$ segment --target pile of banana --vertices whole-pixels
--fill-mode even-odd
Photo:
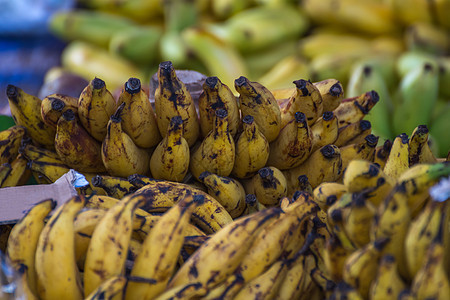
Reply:
[[[409,137],[404,133],[391,140],[382,141],[371,132],[371,122],[364,119],[380,100],[376,91],[368,91],[351,98],[344,98],[344,89],[339,81],[332,78],[317,82],[301,79],[294,81],[295,89],[288,95],[286,90],[272,90],[242,75],[233,81],[238,97],[217,77],[207,77],[197,104],[177,75],[171,61],[159,63],[157,87],[152,105],[138,78],[128,78],[116,101],[102,79],[93,78],[77,99],[56,93],[40,99],[10,84],[6,92],[16,125],[0,133],[1,187],[21,185],[32,175],[40,183],[52,183],[72,168],[84,175],[90,185],[78,189],[78,195],[56,209],[53,200],[40,201],[11,229],[5,250],[10,263],[17,268],[23,291],[32,299],[117,299],[273,299],[326,298],[385,299],[385,293],[400,293],[423,299],[448,296],[449,200],[438,202],[429,196],[428,189],[450,174],[449,156],[437,159],[429,145],[428,126],[418,125]],[[390,280],[398,268],[398,281]]]

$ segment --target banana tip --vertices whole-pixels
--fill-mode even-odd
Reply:
[[[331,111],[327,111],[323,113],[322,119],[325,121],[329,121],[333,119],[334,115],[335,114]]]
[[[51,102],[51,106],[52,110],[59,112],[61,112],[64,108],[66,106],[64,102],[61,100],[57,98],[53,97],[49,97],[49,99]]]
[[[6,94],[8,98],[9,99],[15,102],[17,102],[18,90],[19,89],[15,86],[10,84],[8,84],[6,90]]]
[[[103,89],[101,88],[105,87],[105,83],[102,79],[95,77],[92,81],[92,87],[96,90]]]
[[[139,93],[141,89],[141,81],[137,78],[129,78],[125,85],[125,91],[131,94]]]
[[[219,81],[218,77],[214,76],[210,76],[212,77],[207,77],[205,80],[205,86],[209,88],[209,89],[213,89],[217,87]]]

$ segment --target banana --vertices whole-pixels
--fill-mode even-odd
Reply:
[[[428,129],[426,125],[419,125],[413,131],[409,140],[409,165],[410,167],[418,163],[434,163],[437,161],[432,152],[428,144]]]
[[[252,177],[255,173],[257,171],[266,165],[269,155],[269,144],[264,135],[260,132],[253,116],[247,115],[242,118],[243,131],[237,136],[235,144],[235,159],[233,168],[231,174],[238,178],[247,178]]]
[[[38,98],[25,92],[20,88],[13,85],[7,85],[6,92],[12,117],[17,125],[25,127],[27,133],[36,144],[43,146],[48,149],[54,149],[54,141],[56,130],[47,125],[43,122],[41,114],[40,115],[42,101]]]
[[[341,157],[342,161],[342,175],[345,171],[347,167],[351,160],[356,159],[362,159],[372,162],[375,154],[375,149],[377,145],[379,137],[372,134],[370,134],[365,137],[364,141],[356,144],[351,144],[341,147],[340,148]]]
[[[298,79],[299,73],[303,78],[308,78],[311,72],[307,60],[295,53],[284,56],[275,63],[272,64],[270,69],[262,75],[256,80],[279,95],[281,91],[290,92],[281,98],[276,97],[276,99],[280,99],[289,98],[295,90],[290,88],[292,86],[292,82]],[[254,71],[253,67],[250,71]],[[246,62],[249,62],[246,57]],[[251,76],[255,78],[255,75]]]
[[[110,52],[129,60],[137,65],[148,66],[155,62],[158,54],[156,50],[163,34],[163,30],[160,25],[146,24],[148,25],[133,26],[124,28],[117,31],[110,37],[108,48]]]
[[[374,241],[354,251],[345,261],[343,272],[343,278],[345,282],[355,287],[360,295],[365,298],[367,298],[369,294],[371,284],[375,280],[378,267],[378,262],[381,256],[381,254],[388,240],[385,237]]]
[[[294,119],[288,122],[280,131],[279,136],[270,144],[269,157],[267,163],[267,165],[273,166],[281,170],[288,169],[298,166],[306,160],[312,151],[312,134],[305,115],[303,112],[298,112],[294,114]]]
[[[257,51],[279,43],[291,38],[297,37],[304,33],[308,25],[308,20],[303,12],[288,5],[283,5],[274,7],[260,6],[256,6],[242,11],[229,18],[222,24],[216,25],[212,24],[207,28],[228,44],[238,49],[241,53]]]
[[[406,288],[406,284],[403,281],[398,273],[397,268],[397,262],[394,256],[387,254],[381,257],[378,268],[376,277],[372,283],[370,289],[369,297],[374,300],[379,299],[386,299],[390,298],[399,299],[399,295]]]
[[[146,199],[146,203],[143,209],[152,212],[159,212],[164,211],[171,207],[180,199],[188,194],[197,195],[202,195],[206,198],[204,204],[197,208],[193,214],[193,222],[208,234],[218,231],[227,224],[232,222],[233,220],[229,214],[221,204],[208,194],[202,191],[185,184],[178,183],[167,181],[160,181],[140,176],[132,176],[129,180],[134,186],[141,187],[134,193],[137,195],[142,194]]]
[[[313,191],[313,200],[322,210],[327,211],[329,207],[335,203],[340,197],[344,193],[348,192],[347,188],[344,184],[335,182],[323,182],[316,187]]]
[[[234,298],[239,300],[246,299],[271,299],[275,296],[279,289],[287,272],[287,265],[282,259],[276,262],[265,272],[244,285]]]
[[[296,190],[295,191],[292,195],[288,195],[288,198],[295,198],[297,197],[299,192],[303,192],[313,195],[313,189],[311,185],[307,176],[305,175],[300,175],[297,179],[297,186],[292,190]],[[281,202],[280,200],[280,204],[281,206]]]
[[[405,253],[409,279],[413,279],[424,263],[426,253],[439,231],[442,223],[445,224],[446,212],[448,206],[448,202],[439,202],[430,200],[416,218],[412,220],[405,238]]]
[[[390,139],[386,139],[383,144],[384,145],[377,146],[375,151],[374,160],[373,162],[378,164],[382,170],[384,169],[387,159],[389,156],[390,151],[392,147],[392,142]]]
[[[379,100],[379,96],[377,92],[372,90],[373,91],[366,92],[358,96],[349,98],[343,99],[340,105],[333,111],[338,119],[339,123],[339,128],[341,128],[352,123],[359,122],[366,116]]]
[[[74,228],[75,238],[74,242],[75,248],[75,258],[77,265],[80,270],[83,270],[87,251],[91,238],[93,232],[95,228],[100,220],[106,213],[107,209],[94,208],[81,211],[74,219]],[[85,206],[87,207],[88,201]],[[90,199],[86,200],[90,201]]]
[[[243,116],[249,115],[253,116],[258,128],[265,137],[269,143],[276,139],[282,127],[281,120],[281,111],[275,98],[269,90],[258,82],[253,82],[243,76],[241,76],[233,82],[236,90],[239,94],[239,100],[241,112]]]
[[[341,282],[338,282],[335,288],[331,297],[332,299],[341,300],[345,300],[343,299],[350,300],[359,300],[366,299],[361,295],[360,295],[356,288],[344,281],[339,281]]]
[[[0,187],[5,182],[12,170],[12,166],[8,163],[5,163],[0,166]]]
[[[333,280],[336,282],[340,282],[343,278],[343,270],[345,262],[348,257],[353,251],[347,248],[343,247],[340,240],[336,235],[332,234],[325,242],[325,246],[323,250],[323,257],[325,269]]]
[[[141,282],[128,281],[125,299],[149,299],[155,297],[163,292],[175,269],[178,257],[183,244],[186,226],[189,222],[192,213],[195,207],[199,205],[204,201],[204,197],[198,195],[196,196],[189,196],[181,200],[164,214],[157,222],[154,227],[143,241],[142,248],[135,260],[130,274],[131,278],[137,277],[152,280],[153,283]]]
[[[144,174],[148,173],[149,169],[150,153],[145,149],[139,148],[133,141],[130,136],[123,131],[121,114],[125,104],[125,102],[118,107],[116,111],[111,117],[108,123],[106,136],[102,144],[102,149],[101,154],[102,160],[106,169],[111,176],[127,177],[133,174]]]
[[[83,196],[76,196],[71,199],[59,207],[50,218],[40,233],[35,254],[35,265],[37,277],[37,288],[39,297],[46,299],[82,299],[83,297],[81,278],[76,264],[75,255],[73,222],[76,214],[84,207],[86,200]]]
[[[159,131],[162,137],[165,137],[170,120],[174,116],[180,115],[183,120],[183,136],[191,147],[196,141],[200,134],[198,117],[192,97],[185,85],[176,75],[174,67],[170,61],[159,63],[158,74],[158,86],[155,91],[155,104],[156,120]]]
[[[360,120],[349,124],[339,128],[338,131],[338,136],[333,144],[340,147],[350,144],[350,141],[357,139],[362,136],[365,137],[372,133],[372,129],[370,121],[366,120]]]
[[[117,15],[113,15],[108,13],[97,11],[77,10],[79,11],[67,12],[59,12],[52,17],[49,26],[52,33],[66,41],[79,40],[85,41],[104,48],[108,46],[110,40],[114,33],[121,29],[130,27],[134,24],[130,19]]]
[[[399,84],[399,94],[401,100],[394,112],[393,119],[393,125],[396,132],[405,132],[409,133],[413,131],[418,124],[430,125],[431,119],[432,111],[438,97],[439,83],[438,68],[428,63],[424,63],[410,71],[404,76]],[[428,99],[425,101],[422,99]]]
[[[379,95],[380,100],[367,116],[366,119],[371,122],[374,132],[382,138],[392,138],[391,119],[390,117],[393,109],[393,105],[387,85],[383,76],[379,70],[363,62],[359,64],[356,64],[351,72],[351,74],[346,92],[348,97],[358,96],[368,90],[372,89],[376,90]]]
[[[218,108],[215,112],[214,127],[203,140],[198,148],[192,152],[190,159],[190,163],[189,167],[192,174],[196,179],[199,179],[200,174],[205,171],[211,172],[221,176],[229,176],[234,166],[235,154],[235,144],[228,127],[228,113],[226,110]]]
[[[22,218],[22,219],[18,221],[12,229],[9,235],[7,244],[6,253],[13,265],[22,264],[27,267],[25,271],[27,277],[28,285],[33,294],[37,294],[37,281],[35,265],[35,255],[40,233],[45,225],[44,220],[48,215],[56,206],[56,201],[49,199],[34,204]]]
[[[342,160],[339,148],[334,145],[326,145],[312,153],[304,163],[297,167],[284,171],[285,176],[288,184],[288,193],[292,193],[292,188],[296,185],[296,181],[300,175],[307,175],[308,178],[313,189],[315,189],[320,183],[328,181],[334,181],[341,176],[342,170]]]
[[[101,284],[90,294],[86,296],[85,300],[116,299],[122,299],[124,293],[124,289],[126,288],[128,281],[126,277],[121,275],[117,275],[112,277],[105,281]]]
[[[123,83],[127,81],[130,77],[142,78],[146,78],[141,70],[125,59],[119,56],[115,55],[104,49],[88,43],[78,40],[70,42],[64,49],[61,55],[61,64],[63,68],[82,77],[86,80],[89,81],[96,77],[102,78],[111,91],[113,91],[123,86]]]
[[[44,123],[49,126],[56,130],[57,126],[57,123],[63,112],[69,109],[75,112],[79,111],[78,110],[78,99],[67,95],[59,94],[52,94],[47,96],[42,100],[41,105],[41,116]]]
[[[132,185],[128,180],[124,178],[105,175],[96,175],[91,179],[92,186],[100,188],[104,190],[108,196],[118,199],[120,199],[129,194],[134,192],[138,189]]]
[[[256,212],[266,209],[266,206],[265,206],[259,202],[255,194],[247,194],[245,198],[246,208],[243,214],[245,217],[245,215],[249,215]]]
[[[130,136],[130,137],[137,146],[143,148],[149,148],[158,144],[161,139],[160,130],[167,130],[167,127],[163,129],[158,127],[155,115],[148,96],[142,88],[141,81],[137,78],[129,78],[127,82],[124,85],[117,102],[119,106],[123,103],[126,103],[121,113],[123,131]]]
[[[257,174],[253,176],[248,185],[244,185],[245,190],[247,194],[254,194],[260,203],[266,206],[271,206],[278,205],[281,198],[285,197],[287,194],[287,182],[285,177],[283,173],[278,169],[274,167],[265,167],[258,170]]]
[[[434,118],[430,128],[430,135],[436,138],[432,141],[437,144],[436,156],[441,157],[446,157],[450,148],[450,144],[447,139],[441,137],[446,137],[446,130],[448,126],[449,119],[447,117],[450,110],[450,105],[438,116]]]
[[[317,120],[311,127],[312,139],[312,152],[313,152],[322,147],[328,144],[334,144],[337,140],[339,135],[338,120],[332,111],[325,111],[322,116],[322,117]]]
[[[398,179],[401,174],[409,168],[409,139],[407,134],[404,133],[399,135],[394,139],[391,150],[384,166],[383,170],[386,175],[394,179]]]
[[[208,193],[214,198],[228,211],[230,215],[233,219],[241,216],[245,209],[246,205],[245,199],[246,195],[244,188],[241,183],[237,180],[230,177],[220,176],[216,174],[209,172],[205,171],[200,174],[199,178],[203,184],[207,187]]]
[[[319,287],[320,291],[319,295],[322,295],[322,297],[327,297],[331,296],[332,292],[335,288],[336,284],[329,276],[325,271],[323,271],[317,267],[310,272],[310,276],[313,282]]]
[[[106,87],[105,82],[101,79],[96,77],[90,81],[88,85],[84,88],[79,97],[78,102],[78,116],[83,126],[94,138],[100,142],[102,142],[106,135],[106,130],[109,119],[116,109],[116,101],[110,91]]]
[[[184,179],[189,169],[190,153],[189,146],[183,135],[183,122],[181,116],[173,116],[168,127],[166,135],[163,139],[157,146],[153,152],[150,161],[150,172],[155,179],[161,179],[180,182]]]
[[[371,230],[371,239],[372,241],[384,238],[389,239],[383,250],[384,254],[388,253],[394,256],[398,264],[399,272],[402,277],[407,278],[407,267],[405,255],[405,247],[404,242],[409,226],[411,219],[411,214],[407,198],[405,194],[405,188],[401,186],[396,186],[380,205],[372,223]]]
[[[58,121],[55,139],[55,149],[60,158],[69,166],[83,172],[102,172],[106,171],[105,167],[103,164],[101,150],[101,144],[88,133],[81,124],[76,113],[69,109],[64,112]]]
[[[432,65],[434,69],[439,67],[438,59],[435,55],[422,51],[406,51],[400,55],[396,61],[395,68],[396,73],[397,73],[401,79],[414,69],[419,67],[427,63]]]
[[[1,188],[5,187],[9,187],[25,185],[31,175],[31,173],[27,166],[28,165],[28,161],[23,154],[18,154],[18,156],[12,161],[10,165],[11,169],[8,173],[7,177],[0,181],[0,186]]]
[[[288,269],[284,279],[280,286],[276,295],[274,298],[282,300],[293,299],[299,299],[304,292],[304,288],[306,279],[309,275],[304,271],[306,262],[306,255],[302,252],[299,251],[295,256],[288,260]]]
[[[328,78],[330,79],[325,79],[317,82],[313,82],[313,85],[318,89],[323,101],[322,104],[324,113],[330,111],[332,111],[337,108],[340,104],[344,97],[344,90],[342,85],[339,80],[332,78]]]
[[[234,47],[229,47],[231,45],[208,30],[200,27],[190,27],[182,31],[181,34],[182,39],[188,49],[189,52],[194,54],[195,58],[199,60],[209,76],[219,76],[222,82],[229,87],[232,87],[236,78],[240,76],[247,76],[249,71],[245,61],[240,52]]]
[[[370,232],[371,228],[366,224],[371,224],[372,220],[376,214],[376,207],[364,193],[352,193],[352,201],[345,219],[343,223],[344,225],[344,229],[349,239],[359,248],[360,248],[366,245],[370,242]]]
[[[328,208],[327,213],[327,221],[328,227],[330,227],[332,232],[335,236],[340,242],[343,248],[349,251],[353,251],[358,248],[349,237],[345,229],[344,222],[347,217],[352,200],[352,193],[346,193],[342,194],[340,198],[332,205]]]
[[[14,125],[0,132],[0,165],[6,163],[11,163],[16,157],[18,155],[22,140],[25,137],[26,131],[25,127],[17,125]]]
[[[343,183],[348,191],[352,193],[357,192],[361,192],[368,188],[375,187],[383,181],[387,181],[391,188],[395,185],[395,181],[394,181],[384,173],[380,166],[367,160],[359,159],[353,159],[348,165],[343,178]]]
[[[443,230],[444,222],[440,226],[439,232],[426,252],[424,260],[422,265],[415,276],[412,282],[411,287],[412,294],[415,295],[417,299],[446,299],[450,293],[450,289],[449,278],[444,267],[444,257],[447,250],[445,248],[443,244]]]
[[[86,255],[84,270],[84,295],[90,295],[101,283],[114,276],[123,274],[125,266],[125,262],[132,233],[132,227],[134,210],[142,204],[143,199],[138,197],[134,198],[129,196],[120,201],[108,210],[98,223],[93,232]]]
[[[283,106],[280,107],[281,113],[281,128],[285,127],[287,123],[294,119],[295,113],[299,111],[304,113],[306,117],[309,127],[322,115],[323,111],[323,100],[321,95],[317,87],[310,81],[301,79],[293,82],[295,84],[296,88],[294,92]]]
[[[205,137],[213,129],[215,114],[215,110],[219,108],[225,109],[228,113],[228,123],[230,134],[234,137],[237,133],[240,121],[240,114],[237,100],[230,88],[221,82],[219,78],[215,76],[211,76],[206,78],[204,83],[202,92],[198,99],[200,125],[202,136]]]
[[[191,256],[178,270],[169,283],[168,288],[171,288],[189,283],[198,282],[207,288],[215,286],[227,278],[226,277],[233,273],[247,252],[248,247],[253,243],[258,233],[279,216],[280,212],[280,208],[271,208],[255,213],[249,216],[240,218],[231,223],[216,233]]]

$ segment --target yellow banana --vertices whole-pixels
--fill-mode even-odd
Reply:
[[[123,103],[126,103],[121,113],[123,131],[128,134],[133,141],[138,147],[145,148],[149,148],[158,144],[161,139],[160,130],[166,130],[166,128],[158,130],[155,114],[152,107],[148,96],[142,88],[141,81],[137,78],[129,78],[123,87],[117,102],[119,106]]]
[[[239,300],[246,299],[273,299],[281,285],[285,276],[287,272],[287,265],[283,260],[279,260],[273,264],[266,272],[255,278],[243,286],[241,290],[237,294],[234,298]]]
[[[125,104],[124,103],[118,107],[116,111],[111,117],[108,123],[106,136],[102,144],[101,156],[105,167],[109,174],[113,176],[127,177],[133,174],[144,174],[148,173],[149,169],[150,154],[148,150],[140,148],[134,143],[130,136],[123,131],[121,114]]]
[[[0,181],[0,188],[7,187],[18,186],[25,185],[31,175],[31,173],[27,166],[28,165],[28,161],[23,154],[20,154],[10,163],[11,169],[7,176],[4,180]]]
[[[361,120],[344,126],[339,128],[338,132],[338,136],[333,144],[340,147],[350,144],[350,140],[351,141],[359,136],[366,136],[371,134],[372,130],[370,121],[365,120]]]
[[[375,151],[374,160],[373,162],[378,164],[382,170],[383,170],[388,157],[391,149],[392,147],[392,141],[388,139],[387,138],[383,144],[384,145],[377,146]]]
[[[88,247],[91,239],[92,233],[100,220],[106,213],[107,209],[101,209],[89,209],[81,211],[75,218],[74,223],[74,231],[75,235],[74,239],[75,251],[75,258],[77,265],[80,270],[84,270],[84,264]]]
[[[81,93],[78,100],[78,116],[84,128],[98,141],[102,142],[106,135],[107,125],[111,115],[116,111],[116,101],[110,91],[106,87],[105,82],[101,79],[96,77],[90,81]]]
[[[176,75],[174,67],[170,61],[159,63],[158,74],[158,86],[155,91],[155,104],[156,120],[161,137],[165,137],[169,123],[171,118],[178,115],[182,117],[183,121],[183,136],[190,146],[194,145],[200,133],[198,117],[192,97],[185,85]]]
[[[411,214],[408,206],[407,199],[404,193],[405,188],[399,187],[395,187],[394,189],[379,206],[377,213],[372,223],[371,232],[371,239],[372,241],[384,238],[389,239],[383,250],[383,254],[388,253],[394,256],[397,261],[400,275],[405,278],[407,277],[407,268],[405,254],[405,247],[404,242],[409,226],[411,219]]]
[[[134,211],[138,206],[142,204],[142,198],[127,197],[123,199],[107,211],[95,228],[90,241],[86,256],[84,268],[84,295],[90,295],[101,283],[114,276],[123,274],[125,266],[125,262],[132,233],[132,227]]]
[[[234,137],[237,133],[240,120],[240,114],[237,100],[230,88],[226,85],[216,76],[207,77],[203,85],[203,90],[199,97],[198,101],[200,125],[202,136],[205,137],[213,128],[216,109],[221,108],[225,109],[228,113],[228,123],[230,134]]]
[[[129,194],[137,190],[127,179],[121,177],[117,177],[105,175],[95,175],[91,181],[93,186],[100,188],[104,190],[108,196],[120,199]]]
[[[371,228],[367,225],[371,223],[376,213],[376,208],[369,200],[364,193],[352,193],[352,201],[345,219],[343,223],[344,225],[344,229],[349,239],[359,248],[364,246],[370,242],[370,232]]]
[[[355,159],[350,161],[344,174],[343,179],[343,183],[349,192],[360,192],[367,188],[376,187],[384,179],[392,188],[395,183],[390,177],[388,177],[378,165],[367,160],[361,159]]]
[[[372,135],[374,134],[370,134],[365,137],[364,141],[356,144],[351,144],[341,147],[340,148],[341,157],[342,161],[342,169],[344,174],[347,167],[351,160],[356,159],[361,159],[369,161],[373,161],[373,158],[375,154],[375,148],[378,142],[378,136]]]
[[[281,120],[281,113],[277,101],[270,91],[264,86],[257,82],[253,82],[241,75],[239,78],[235,80],[234,85],[236,90],[239,94],[239,100],[241,112],[243,116],[250,115],[253,117],[260,131],[266,138],[269,143],[276,139],[282,127]]]
[[[317,120],[311,127],[312,139],[312,152],[313,152],[322,147],[328,144],[335,144],[336,140],[337,140],[339,135],[338,120],[332,111],[325,111],[322,116],[322,117]]]
[[[56,132],[56,130],[45,124],[40,113],[42,101],[38,98],[25,92],[20,88],[13,85],[8,85],[6,91],[7,96],[11,113],[12,116],[16,124],[26,128],[27,133],[36,145],[41,145],[48,149],[54,149],[54,139]]]
[[[323,111],[323,100],[321,95],[317,87],[310,81],[301,79],[293,82],[295,84],[296,88],[294,92],[283,106],[284,107],[280,107],[281,113],[281,128],[285,127],[287,123],[294,119],[296,112],[300,112],[304,113],[309,126],[310,126],[322,115]]]
[[[313,191],[313,200],[322,210],[327,211],[329,207],[335,203],[340,197],[344,193],[348,192],[347,188],[344,184],[335,182],[323,182],[316,187]]]
[[[40,234],[45,224],[44,221],[47,216],[56,207],[56,202],[50,199],[46,199],[33,205],[23,217],[15,225],[12,229],[9,235],[7,244],[6,253],[13,265],[22,264],[26,266],[27,279],[30,290],[37,295],[37,281],[35,265],[35,260],[36,250]]]
[[[375,280],[377,272],[379,259],[388,239],[382,238],[383,239],[378,239],[353,252],[345,261],[343,272],[343,278],[345,282],[355,287],[362,297],[367,298],[369,294],[371,284]]]
[[[160,181],[141,176],[131,176],[130,181],[134,186],[141,187],[134,193],[137,195],[141,194],[148,199],[146,199],[146,203],[143,209],[152,212],[159,212],[164,211],[171,207],[180,199],[188,194],[197,195],[203,195],[205,198],[205,202],[193,212],[193,222],[208,234],[218,231],[233,220],[229,214],[221,204],[208,194],[202,191],[185,184],[178,183],[167,181]]]
[[[190,170],[193,176],[197,179],[199,179],[200,174],[205,171],[211,172],[221,176],[229,176],[234,166],[235,154],[235,144],[228,127],[228,114],[226,110],[222,109],[217,109],[215,112],[214,127],[203,140],[199,147],[192,152],[190,159]]]
[[[270,208],[248,216],[240,218],[231,223],[216,233],[191,256],[179,269],[169,283],[168,288],[171,288],[189,283],[198,282],[207,288],[215,286],[224,280],[228,276],[233,273],[247,252],[248,248],[254,241],[258,233],[280,215],[280,208]]]
[[[285,176],[288,184],[288,193],[290,193],[292,189],[296,184],[296,181],[300,175],[307,175],[313,189],[316,188],[320,183],[328,181],[334,181],[341,176],[342,170],[342,161],[339,148],[334,145],[327,145],[312,153],[304,163],[297,167],[284,171]]]
[[[324,113],[330,111],[332,111],[337,108],[340,104],[344,97],[344,90],[342,85],[339,80],[332,78],[328,78],[330,79],[325,79],[317,82],[313,82],[314,86],[318,89],[322,97],[323,102],[322,104]]]
[[[422,265],[415,276],[412,282],[411,287],[412,294],[416,296],[417,299],[433,299],[445,300],[450,294],[450,285],[448,276],[444,266],[444,257],[447,250],[445,248],[443,244],[443,228],[441,228],[438,234],[429,247],[427,251]],[[441,224],[441,226],[445,226],[445,224]]]
[[[394,256],[387,254],[381,257],[378,268],[376,277],[372,283],[370,288],[369,297],[370,299],[379,300],[391,298],[398,299],[401,292],[406,289],[406,285],[403,281],[398,273],[397,268],[397,262]]]
[[[299,166],[302,163],[308,158],[312,150],[312,133],[307,121],[305,114],[299,111],[294,114],[294,119],[289,121],[280,131],[278,137],[270,144],[269,155],[267,165],[275,167],[281,170],[288,169]]]
[[[383,169],[384,173],[388,176],[394,179],[398,179],[401,174],[409,168],[409,148],[408,144],[409,140],[407,135],[403,133],[396,137],[393,142],[389,155],[386,161],[385,167]]]
[[[405,253],[408,270],[409,279],[413,279],[419,270],[423,266],[425,259],[425,255],[431,244],[438,234],[438,231],[441,230],[441,224],[445,224],[446,212],[450,211],[446,208],[449,207],[447,202],[439,202],[431,200],[426,205],[424,208],[416,218],[412,220],[405,238]]]
[[[135,260],[130,274],[131,278],[137,277],[155,281],[150,284],[146,282],[134,282],[130,280],[127,285],[125,299],[151,299],[162,293],[165,289],[169,280],[174,272],[179,254],[182,247],[186,230],[185,229],[189,221],[194,208],[204,201],[204,197],[198,195],[196,196],[189,196],[181,200],[164,214],[157,222],[154,227],[143,241],[142,248]]]
[[[278,290],[274,298],[275,299],[285,300],[292,299],[299,299],[304,292],[306,277],[309,276],[305,270],[306,255],[303,253],[299,253],[288,261],[288,269],[286,273],[285,277]]]
[[[325,246],[323,250],[323,254],[324,264],[326,270],[330,276],[335,282],[340,282],[343,278],[343,270],[345,262],[348,257],[353,251],[353,250],[343,247],[340,240],[336,235],[332,234],[330,238],[326,239]]]
[[[239,178],[248,178],[252,176],[260,169],[266,165],[269,155],[269,144],[264,135],[260,132],[253,116],[249,115],[245,115],[242,120],[243,130],[237,137],[235,144],[235,159],[233,168],[231,174]]]
[[[14,125],[0,132],[0,165],[7,163],[11,163],[15,159],[18,154],[21,143],[23,138],[25,137],[26,131],[25,127],[18,125]]]
[[[153,151],[150,161],[150,171],[154,179],[161,179],[180,182],[184,179],[189,169],[190,153],[189,146],[186,140],[183,136],[183,119],[179,116],[173,116],[168,127],[166,135]]]
[[[271,166],[262,168],[254,175],[248,184],[244,186],[247,194],[254,194],[259,202],[264,205],[271,206],[278,205],[281,198],[285,197],[287,194],[287,182],[285,177],[283,173],[278,169]]]
[[[75,196],[57,209],[45,225],[39,237],[36,250],[35,265],[37,277],[37,288],[39,297],[45,299],[82,299],[83,297],[81,278],[76,264],[75,257],[74,236],[73,223],[75,215],[84,207],[86,199],[82,196]]]
[[[190,299],[202,297],[206,294],[208,290],[199,282],[189,283],[182,285],[176,286],[167,290],[163,293],[155,298],[153,300],[173,300],[180,299],[178,300],[186,299]]]
[[[375,91],[370,91],[355,97],[343,99],[340,105],[333,111],[338,119],[339,123],[339,128],[341,128],[352,123],[358,122],[362,120],[370,111],[373,106],[379,101],[379,94]]]
[[[244,188],[241,183],[237,180],[230,177],[220,176],[216,174],[206,171],[201,173],[199,178],[203,184],[207,187],[208,193],[214,198],[228,211],[230,215],[233,219],[241,216],[245,209],[246,205],[245,199],[246,195]]]
[[[71,167],[82,172],[103,172],[106,170],[101,157],[101,144],[90,135],[82,126],[75,112],[69,109],[64,112],[58,121],[55,139],[55,149],[61,160]]]
[[[112,277],[105,281],[101,284],[90,294],[86,296],[85,300],[90,300],[111,299],[109,300],[118,299],[122,299],[124,293],[124,289],[126,288],[128,281],[126,277],[121,275],[117,275]]]
[[[428,144],[429,139],[428,138],[428,129],[426,125],[419,125],[413,131],[409,140],[409,167],[410,167],[418,163],[434,163],[437,161],[430,148]]]
[[[31,289],[30,284],[29,278],[28,269],[27,265],[23,264],[19,264],[19,266],[15,268],[17,272],[19,277],[19,280],[15,279],[18,281],[18,286],[20,286],[21,292],[21,293],[25,298],[26,299],[33,300],[37,300],[38,299],[36,293]]]
[[[70,109],[76,113],[78,110],[78,99],[67,95],[59,94],[52,94],[47,96],[42,100],[41,105],[41,111],[40,111],[43,122],[50,127],[54,128],[56,131],[57,123],[63,112]]]

